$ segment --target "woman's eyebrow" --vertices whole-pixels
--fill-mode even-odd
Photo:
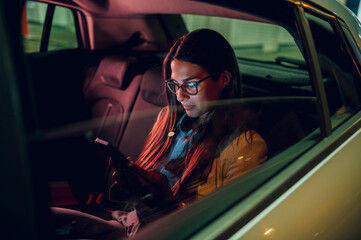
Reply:
[[[195,76],[192,76],[188,77],[179,81],[182,81],[180,82],[177,80],[173,78],[172,77],[172,81],[175,81],[181,84],[188,81],[192,80],[196,78]]]
[[[182,80],[182,82],[186,82],[194,79],[198,77],[193,76],[189,76],[191,77],[188,77]]]

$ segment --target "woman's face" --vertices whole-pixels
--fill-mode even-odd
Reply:
[[[208,112],[211,107],[209,103],[219,99],[224,87],[226,86],[226,83],[220,78],[216,80],[211,78],[211,77],[197,84],[198,92],[196,95],[187,95],[180,87],[176,93],[177,99],[182,105],[186,112],[189,117],[200,117],[207,112]],[[186,82],[196,82],[211,75],[206,71],[199,65],[180,60],[174,59],[171,63],[171,78],[176,84],[180,85]]]

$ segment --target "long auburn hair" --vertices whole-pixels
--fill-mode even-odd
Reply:
[[[207,29],[200,29],[189,33],[177,40],[168,53],[163,62],[163,77],[165,81],[171,77],[171,60],[176,59],[199,65],[209,73],[216,82],[223,71],[228,71],[231,75],[230,83],[223,89],[220,99],[225,100],[235,98],[239,98],[242,96],[241,83],[241,76],[235,54],[231,46],[223,36],[213,30]],[[190,180],[200,179],[206,177],[205,169],[211,165],[217,152],[217,147],[221,144],[226,142],[229,136],[234,132],[235,128],[245,130],[247,122],[239,119],[235,123],[234,118],[235,112],[233,107],[227,105],[221,108],[215,107],[207,113],[206,120],[199,124],[195,132],[202,132],[200,138],[193,144],[180,164],[184,171],[179,181],[173,186],[172,190],[174,195]],[[164,159],[168,155],[174,139],[169,133],[175,131],[175,127],[180,118],[185,112],[176,99],[176,95],[166,89],[167,95],[168,105],[161,110],[155,123],[147,138],[143,149],[137,160],[137,164],[146,169],[155,169]]]

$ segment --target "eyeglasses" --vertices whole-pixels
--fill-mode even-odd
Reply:
[[[198,92],[198,84],[202,82],[211,77],[211,75],[208,75],[208,76],[196,82],[186,82],[182,84],[180,84],[176,83],[173,79],[166,81],[166,84],[168,88],[172,93],[176,94],[179,88],[180,88],[188,95],[196,95]]]

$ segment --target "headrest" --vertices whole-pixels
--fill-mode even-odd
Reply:
[[[140,92],[142,97],[145,101],[155,105],[163,107],[167,105],[165,88],[165,84],[163,80],[162,73],[162,68],[161,66],[158,66],[151,68],[144,73],[141,83]]]
[[[109,56],[102,59],[99,65],[94,77],[97,79],[99,79],[102,83],[106,85],[114,88],[121,89],[123,84],[127,68],[128,68],[129,60],[123,57],[119,56]]]

